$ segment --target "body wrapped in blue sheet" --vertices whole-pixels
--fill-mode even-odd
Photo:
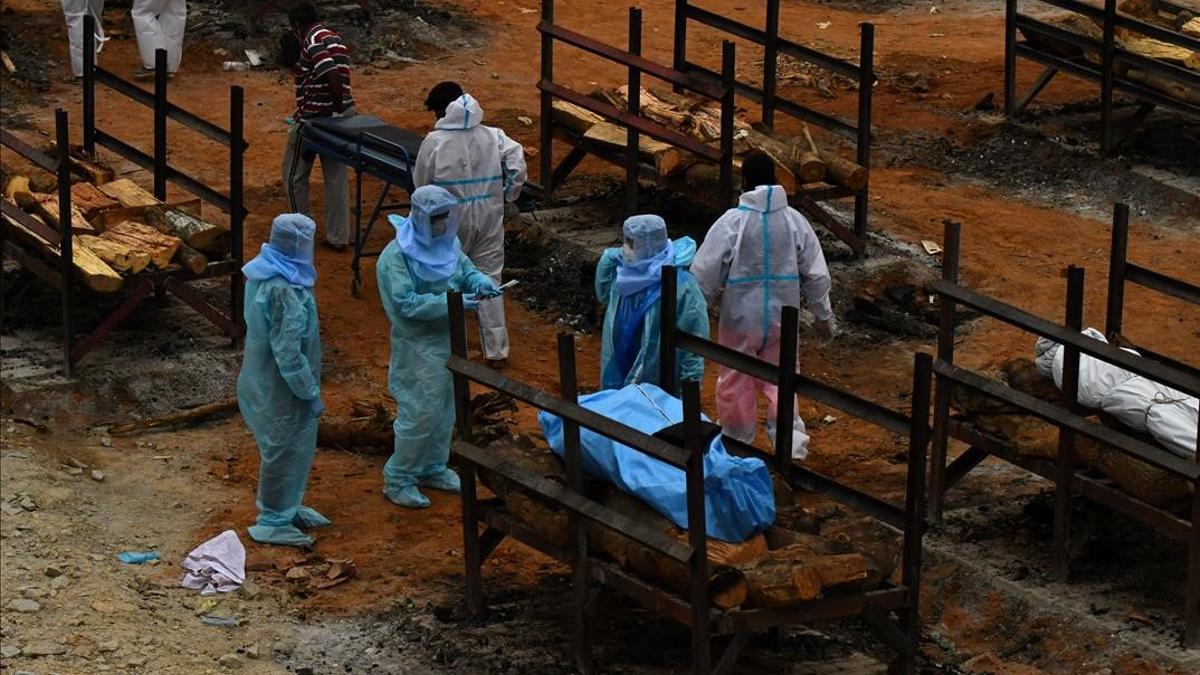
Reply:
[[[741,542],[772,524],[775,517],[773,486],[767,466],[758,459],[737,457],[729,454],[718,436],[712,440],[704,460],[706,523],[707,536],[731,542]],[[682,529],[688,526],[685,474],[682,470],[583,428],[581,436],[585,472],[589,477],[609,481],[622,490],[639,498]],[[579,405],[650,435],[683,420],[682,402],[654,385],[639,384],[579,397]],[[537,419],[553,452],[561,457],[564,451],[561,419],[542,411]]]

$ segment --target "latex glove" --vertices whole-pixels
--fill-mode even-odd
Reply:
[[[813,324],[814,330],[822,344],[827,344],[832,341],[835,332],[832,320],[816,320]]]
[[[489,280],[487,286],[482,286],[477,288],[475,297],[483,299],[497,297],[503,295],[503,292],[493,281]]]
[[[473,311],[477,310],[480,301],[478,296],[463,296],[463,302],[464,310],[469,311]]]
[[[516,217],[519,213],[519,209],[515,202],[506,202],[504,206],[504,219],[510,219]]]
[[[310,418],[318,418],[325,412],[325,406],[322,399],[318,396],[318,397],[310,401]]]

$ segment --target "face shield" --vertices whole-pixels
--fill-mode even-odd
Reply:
[[[640,215],[631,217],[625,221],[623,226],[624,242],[623,253],[626,262],[633,263],[654,258],[661,255],[670,245],[665,221],[661,217],[654,215]]]
[[[310,218],[301,214],[282,214],[274,219],[270,233],[269,246],[285,256],[298,261],[309,262],[313,260],[313,248],[316,226],[314,221]]]

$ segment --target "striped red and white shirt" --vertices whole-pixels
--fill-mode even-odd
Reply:
[[[344,85],[342,99],[344,109],[354,106],[350,85],[349,51],[339,35],[322,24],[317,22],[308,30],[302,42],[300,59],[297,65],[303,76],[297,78],[298,115],[302,119],[330,116],[334,114],[333,98],[326,75],[335,69],[341,73]]]

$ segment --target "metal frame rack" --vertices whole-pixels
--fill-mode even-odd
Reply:
[[[1200,40],[1140,20],[1117,11],[1117,0],[1103,0],[1103,8],[1077,0],[1040,0],[1102,24],[1102,39],[1098,40],[1078,34],[1019,12],[1018,0],[1006,0],[1005,47],[1005,112],[1008,117],[1019,116],[1060,71],[1100,84],[1101,126],[1101,150],[1106,153],[1115,151],[1149,115],[1158,105],[1200,118],[1200,105],[1180,99],[1128,78],[1118,70],[1118,66],[1133,66],[1150,74],[1200,89],[1200,74],[1164,61],[1140,55],[1116,46],[1116,30],[1120,28],[1134,32],[1142,36],[1200,52]],[[1139,108],[1120,133],[1116,132],[1113,117],[1114,95],[1119,89],[1138,99]],[[1044,70],[1027,92],[1018,100],[1016,88],[1017,57],[1022,57],[1042,65]],[[1101,61],[1097,64],[1085,58],[1088,53],[1098,54]],[[1174,5],[1158,0],[1157,7],[1169,7]],[[1018,41],[1018,30],[1025,34],[1026,40]]]
[[[84,17],[84,72],[82,81],[83,149],[90,156],[95,156],[96,145],[100,145],[153,173],[153,196],[165,202],[167,182],[174,183],[229,215],[230,229],[230,254],[228,260],[213,262],[200,277],[181,271],[170,271],[149,275],[133,294],[110,318],[117,317],[107,327],[107,333],[152,290],[161,298],[169,291],[202,314],[236,341],[244,333],[243,290],[244,222],[248,212],[244,207],[244,157],[249,144],[244,140],[243,88],[230,86],[229,129],[224,129],[168,100],[168,76],[165,50],[156,50],[154,89],[149,92],[95,64],[95,17]],[[229,148],[229,192],[228,196],[168,163],[168,119]],[[149,155],[104,130],[96,122],[96,85],[103,85],[123,96],[151,109],[153,113],[153,152]],[[202,299],[182,282],[200,278],[225,277],[230,278],[230,303],[228,316]]]
[[[719,164],[721,199],[730,203],[733,197],[734,45],[727,41],[722,46],[723,73],[717,83],[685,74],[642,57],[642,14],[640,9],[629,8],[629,45],[626,51],[554,24],[555,0],[542,0],[538,30],[541,35],[541,78],[538,85],[541,95],[540,165],[544,191],[547,196],[560,185],[589,153],[624,166],[626,173],[626,212],[631,215],[637,211],[638,179],[642,170],[639,159],[639,139],[642,134],[677,147]],[[721,147],[716,148],[640,115],[640,92],[643,73],[721,104]],[[555,81],[554,48],[556,42],[577,48],[626,67],[629,90],[629,110],[623,112],[612,105],[592,98]],[[623,157],[615,157],[587,143],[583,137],[554,122],[552,105],[555,98],[571,103],[626,128],[627,132],[626,152]],[[555,136],[568,142],[573,148],[557,167],[553,167],[552,148]]]
[[[573,335],[559,335],[560,393],[556,397],[466,360],[465,318],[460,297],[451,299],[452,353],[448,366],[454,376],[459,438],[452,450],[462,470],[462,494],[468,614],[476,616],[484,609],[481,564],[507,536],[572,565],[576,666],[583,673],[597,672],[591,656],[592,583],[606,586],[661,615],[691,628],[692,673],[729,673],[754,633],[784,626],[845,617],[862,617],[898,655],[899,671],[912,673],[916,652],[918,590],[924,520],[924,488],[931,372],[931,357],[917,354],[913,379],[913,414],[911,418],[875,405],[833,387],[795,374],[794,368],[777,366],[730,351],[698,337],[672,331],[670,343],[791,388],[803,386],[806,393],[910,438],[905,506],[900,508],[815,473],[791,465],[790,457],[780,463],[793,485],[820,491],[862,510],[904,532],[904,559],[902,584],[819,599],[788,610],[744,609],[717,611],[708,605],[707,565],[699,382],[683,382],[684,442],[681,448],[578,406]],[[665,536],[586,497],[580,443],[580,428],[586,428],[684,470],[686,476],[689,531],[686,544]],[[464,440],[470,436],[469,386],[473,381],[563,418],[567,485],[558,485],[513,467],[491,453]],[[665,590],[588,553],[588,527],[610,528],[688,567],[690,583],[687,599]],[[477,499],[477,472],[496,472],[535,498],[555,504],[569,513],[570,545],[566,551],[551,544],[502,511]],[[732,635],[732,640],[714,664],[711,640],[714,635]],[[793,307],[784,313],[785,326],[797,327],[798,315]],[[671,268],[664,268],[664,284],[674,279]],[[734,450],[758,452],[744,446]],[[674,296],[665,288],[663,299]]]
[[[1079,357],[1084,353],[1194,396],[1200,394],[1200,377],[1082,336],[1084,270],[1075,266],[1069,267],[1065,325],[1058,325],[958,284],[960,225],[948,221],[945,230],[943,276],[934,286],[942,301],[937,348],[933,443],[931,452],[929,509],[931,518],[941,517],[946,492],[989,456],[998,457],[1054,482],[1055,500],[1053,559],[1056,578],[1067,580],[1071,550],[1070,521],[1074,498],[1079,495],[1108,507],[1172,537],[1188,542],[1189,558],[1185,613],[1185,644],[1190,647],[1200,646],[1200,520],[1200,463],[1188,461],[1154,445],[1087,419],[1077,404]],[[1061,406],[1032,397],[955,364],[955,305],[962,305],[1025,331],[1054,340],[1065,348]],[[1193,484],[1192,519],[1149,505],[1127,493],[1110,480],[1076,464],[1075,435],[1082,435]],[[1058,456],[1055,462],[1017,456],[1007,443],[950,416],[950,387],[961,387],[1003,402],[1059,428]],[[948,438],[962,440],[970,447],[947,465]]]
[[[1129,226],[1129,206],[1118,202],[1114,207],[1106,312],[1105,333],[1111,337],[1121,333],[1123,324],[1125,288],[1130,283],[1154,290],[1200,307],[1200,287],[1129,261],[1127,257]],[[1200,375],[1199,367],[1153,352],[1138,345],[1137,350],[1144,356],[1193,375]]]
[[[673,67],[675,71],[715,81],[721,75],[688,60],[688,22],[693,21],[763,47],[763,69],[761,86],[735,80],[734,85],[737,93],[762,104],[761,125],[768,129],[774,129],[776,112],[781,112],[853,141],[857,163],[869,171],[873,86],[876,80],[873,63],[874,49],[874,26],[870,23],[861,23],[859,64],[855,64],[828,55],[779,35],[781,0],[766,0],[765,26],[760,29],[694,5],[688,0],[675,0]],[[858,85],[857,121],[852,124],[777,95],[778,57],[781,53],[854,80]],[[869,183],[857,192],[841,187],[802,190],[791,198],[800,209],[831,229],[860,256],[864,254],[868,221]],[[847,232],[817,202],[850,197],[855,199],[853,233]]]

